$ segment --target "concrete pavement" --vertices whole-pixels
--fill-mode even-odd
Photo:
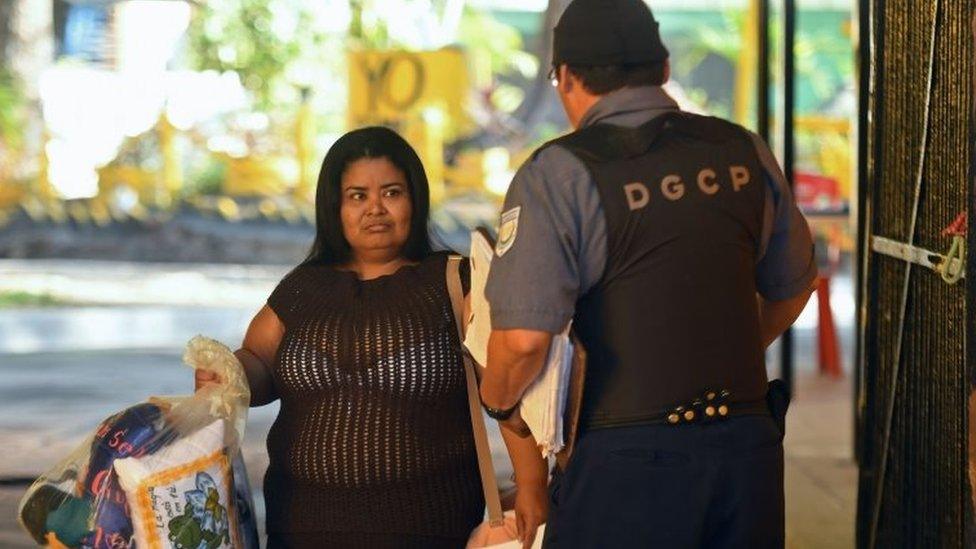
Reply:
[[[179,365],[180,353],[175,351],[122,350],[0,356],[0,439],[5,449],[0,458],[0,477],[32,477],[53,465],[77,445],[101,418],[152,394],[178,394],[187,391],[192,382],[190,370]],[[789,412],[786,443],[787,546],[794,548],[852,548],[856,494],[856,470],[851,459],[851,430],[850,384],[805,374],[799,379],[797,399]],[[277,411],[276,404],[251,410],[244,452],[262,516],[263,510],[260,494],[261,479],[267,462],[264,440]],[[0,547],[30,546],[14,522],[16,506],[24,486],[0,486]],[[492,436],[493,452],[501,481],[507,480],[510,469],[500,436]]]
[[[0,310],[0,441],[4,450],[0,454],[0,547],[30,547],[30,541],[15,522],[16,505],[26,487],[15,480],[38,475],[68,453],[106,416],[155,394],[186,394],[192,383],[190,370],[179,363],[184,343],[198,332],[234,345],[240,340],[249,319],[288,267],[161,265],[102,262],[26,262],[0,261],[0,290],[22,290],[53,294],[86,306],[46,309]],[[852,461],[852,397],[850,380],[821,379],[815,372],[813,350],[815,310],[805,312],[796,329],[797,390],[787,421],[786,460],[787,541],[792,549],[853,547],[856,500],[856,468]],[[278,408],[273,405],[251,411],[244,451],[261,514],[260,480],[266,466],[264,439]],[[854,314],[843,280],[834,285],[838,327],[842,332],[842,347],[849,351]],[[501,439],[494,433],[491,441],[500,479],[507,479],[510,470]],[[773,375],[776,371],[775,360],[770,360]]]

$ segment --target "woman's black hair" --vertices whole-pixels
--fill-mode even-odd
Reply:
[[[402,253],[405,258],[414,261],[420,261],[432,252],[428,234],[429,194],[428,180],[421,161],[413,148],[397,133],[385,127],[373,126],[350,131],[335,142],[326,154],[318,179],[316,194],[316,236],[305,263],[336,265],[345,263],[351,259],[351,248],[343,233],[340,211],[342,200],[341,180],[343,175],[350,163],[363,159],[385,158],[402,171],[407,180],[412,207],[412,211],[409,234]]]

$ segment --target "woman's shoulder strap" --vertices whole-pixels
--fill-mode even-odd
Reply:
[[[464,258],[457,254],[451,254],[447,256],[446,267],[446,281],[456,324],[459,334],[459,338],[462,331],[463,301],[463,290],[461,278],[461,265]]]

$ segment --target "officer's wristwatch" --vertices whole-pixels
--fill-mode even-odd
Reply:
[[[482,405],[487,415],[493,419],[500,421],[504,421],[508,419],[512,416],[519,405],[518,403],[508,409],[502,409],[490,407],[482,401]]]

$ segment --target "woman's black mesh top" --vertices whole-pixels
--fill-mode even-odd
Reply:
[[[354,273],[319,265],[301,265],[283,279],[267,302],[286,327],[272,372],[281,407],[267,440],[270,463],[264,482],[269,533],[351,532],[464,538],[482,519],[484,507],[457,335],[445,277],[447,254],[437,253],[417,265],[403,267],[393,274],[361,282]]]

